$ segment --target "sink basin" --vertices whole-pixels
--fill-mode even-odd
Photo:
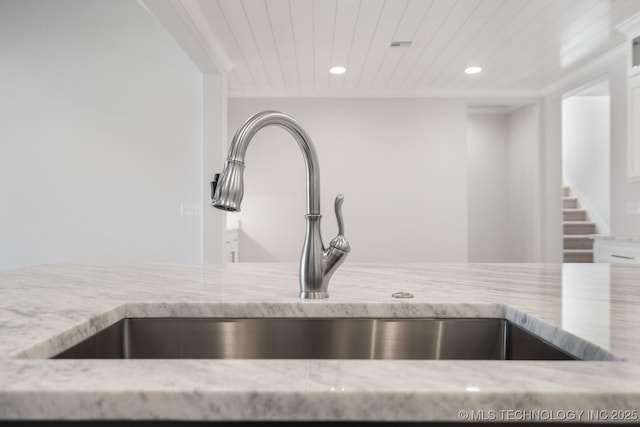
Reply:
[[[63,359],[112,358],[170,359],[179,358],[244,359],[460,359],[483,360],[575,360],[576,358],[504,319],[469,319],[327,318],[126,318],[101,331],[54,357]]]

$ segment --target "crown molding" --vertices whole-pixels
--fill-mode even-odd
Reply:
[[[467,99],[474,100],[474,103],[483,102],[494,102],[498,99],[513,103],[530,103],[542,97],[542,93],[538,91],[463,91],[383,91],[328,91],[324,92],[308,91],[298,91],[284,90],[272,91],[228,91],[228,98],[436,98]]]
[[[479,115],[504,115],[511,114],[522,106],[527,104],[520,104],[518,105],[505,105],[501,106],[495,105],[485,106],[480,106],[474,105],[468,106],[467,110],[468,114]]]
[[[228,73],[232,70],[234,66],[233,62],[220,41],[211,27],[199,3],[194,0],[173,0],[175,4],[176,9],[182,8],[190,20],[189,23],[193,25],[194,30],[198,32],[212,58],[219,66],[221,72]]]
[[[616,47],[586,63],[586,64],[568,73],[561,78],[543,88],[542,93],[546,96],[552,96],[560,94],[567,91],[570,87],[578,85],[583,85],[587,82],[581,82],[587,79],[596,79],[598,74],[603,73],[610,64],[626,55],[627,51],[625,42]]]
[[[143,6],[160,21],[203,73],[209,73],[228,74],[233,68],[233,63],[222,44],[209,25],[201,8],[197,2],[192,0],[140,0]]]
[[[615,28],[631,37],[636,36],[640,33],[640,13],[636,13],[636,14],[624,20],[616,25]]]

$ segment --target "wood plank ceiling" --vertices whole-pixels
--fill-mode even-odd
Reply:
[[[568,72],[577,69],[590,60],[621,45],[626,38],[613,26],[627,15],[640,10],[640,0],[273,0],[188,0],[195,2],[209,28],[234,63],[228,79],[230,96],[351,96],[444,96],[488,94],[528,95],[539,92]],[[463,70],[470,65],[482,66],[483,72],[477,75],[465,75]],[[347,68],[346,74],[332,75],[327,71],[336,64]],[[391,47],[392,41],[411,41],[410,47]]]

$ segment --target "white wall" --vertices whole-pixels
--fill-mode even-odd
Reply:
[[[571,96],[562,101],[562,134],[563,176],[565,181],[580,198],[581,205],[587,209],[591,219],[597,221],[599,233],[609,234],[610,226],[610,126],[609,96]]]
[[[540,234],[544,205],[541,195],[542,189],[541,170],[541,142],[539,132],[538,105],[526,105],[510,113],[496,114],[470,114],[468,120],[468,146],[469,242],[469,262],[537,262],[541,260],[543,243]]]
[[[542,257],[542,240],[541,235],[542,214],[544,207],[541,194],[542,182],[542,172],[539,111],[537,105],[530,105],[519,108],[509,115],[508,149],[508,167],[507,174],[508,208],[509,262],[539,262]]]
[[[227,105],[226,80],[225,75],[206,73],[203,76],[203,124],[201,162],[203,171],[201,196],[204,201],[201,220],[202,232],[202,262],[219,264],[223,262],[222,254],[226,252],[226,238],[224,238],[226,225],[226,212],[213,208],[210,204],[211,193],[209,184],[214,178],[219,166],[225,160],[227,148]]]
[[[468,119],[468,204],[469,262],[506,262],[509,258],[508,221],[508,140],[509,120],[507,114],[469,114]]]
[[[543,245],[542,262],[563,263],[563,227],[562,204],[562,154],[561,131],[561,96],[545,96],[543,101],[544,113],[544,136],[542,145],[544,170],[543,177],[543,197],[542,229],[541,233]]]
[[[180,216],[180,204],[199,205],[201,190],[200,137],[201,131],[202,75],[165,30],[138,2],[129,0],[22,0],[0,2],[0,216],[0,269],[42,263],[72,262],[76,263],[199,262],[201,255],[201,233],[200,216]]]
[[[298,119],[314,141],[319,156],[320,168],[324,240],[327,244],[337,231],[333,210],[333,199],[339,192],[345,195],[344,210],[346,234],[353,248],[349,261],[467,261],[467,245],[466,107],[464,101],[437,99],[229,99],[229,136],[250,116],[265,109],[283,110]],[[257,134],[247,152],[245,174],[245,193],[240,220],[241,226],[240,261],[298,261],[305,231],[305,176],[303,160],[298,146],[286,132],[277,128],[266,128]]]

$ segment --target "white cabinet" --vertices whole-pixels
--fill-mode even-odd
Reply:
[[[594,246],[594,262],[599,263],[640,263],[640,239],[622,238],[596,238]]]
[[[640,74],[637,74],[629,78],[628,83],[628,145],[628,165],[629,179],[633,181],[640,181]]]
[[[632,181],[640,181],[640,14],[636,14],[618,25],[617,28],[627,34],[628,70],[628,82],[627,86],[628,90],[627,127],[628,161],[628,178]]]

